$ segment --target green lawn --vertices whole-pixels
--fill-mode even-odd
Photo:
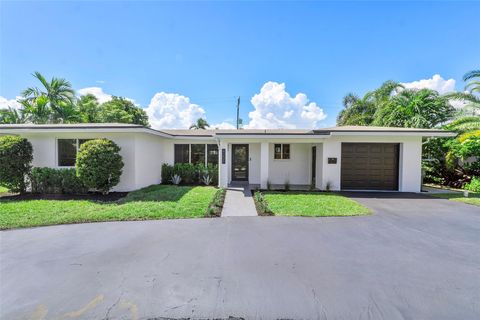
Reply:
[[[0,200],[0,229],[5,229],[60,224],[90,222],[124,220],[168,219],[181,218],[193,218],[204,217],[208,206],[218,189],[211,187],[202,187],[172,186],[156,185],[132,192],[118,202],[105,203],[83,200]]]
[[[7,188],[0,186],[0,193],[5,193],[9,190]]]
[[[343,216],[364,215],[370,213],[369,209],[355,201],[346,197],[332,193],[310,192],[283,192],[267,191],[263,193],[263,197],[272,213],[281,216],[308,216],[312,217],[327,216]]]
[[[461,202],[473,205],[480,206],[480,193],[471,193],[470,191],[468,199],[464,197],[463,194],[457,193],[449,193],[435,194],[431,194],[429,195],[435,197],[440,198],[449,199],[449,200]]]

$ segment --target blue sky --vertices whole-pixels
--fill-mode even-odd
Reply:
[[[210,123],[217,124],[235,119],[235,96],[242,96],[241,116],[246,124],[253,119],[257,126],[333,126],[344,95],[349,92],[362,94],[389,79],[404,82],[427,80],[438,74],[442,78],[425,83],[434,87],[452,79],[446,86],[463,89],[462,75],[467,71],[480,68],[480,33],[477,28],[480,3],[472,2],[171,2],[115,2],[111,1],[59,2],[2,2],[0,6],[0,95],[5,102],[15,98],[23,89],[36,83],[30,73],[37,70],[48,77],[55,76],[68,79],[76,90],[95,87],[102,93],[128,97],[145,108],[150,106],[150,114],[156,126],[182,127],[188,119],[205,115]],[[253,105],[251,98],[258,93]]]

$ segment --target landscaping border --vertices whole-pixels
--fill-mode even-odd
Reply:
[[[226,193],[226,189],[222,188],[221,188],[216,191],[216,192],[205,213],[205,217],[209,218],[213,218],[220,217],[223,209]]]
[[[252,190],[252,193],[256,209],[259,216],[274,216],[274,214],[269,207],[268,204],[265,199],[263,193],[259,190]]]

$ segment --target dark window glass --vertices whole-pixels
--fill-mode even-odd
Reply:
[[[281,159],[282,155],[281,146],[281,144],[275,144],[274,147],[274,159]]]
[[[196,164],[200,163],[201,164],[205,164],[205,144],[192,144],[191,147],[191,162],[192,164]]]
[[[275,144],[274,147],[274,159],[290,159],[290,144]]]
[[[76,157],[77,149],[77,143],[76,139],[58,139],[58,165],[61,166],[75,166]]]
[[[189,163],[189,145],[187,144],[175,144],[174,149],[174,163]]]
[[[211,164],[216,165],[218,164],[218,146],[215,144],[208,144],[207,147],[207,164]]]
[[[282,156],[283,159],[290,159],[290,144],[283,144],[282,147],[283,147]]]
[[[78,147],[80,148],[82,144],[88,141],[93,140],[91,139],[79,139],[78,142]]]

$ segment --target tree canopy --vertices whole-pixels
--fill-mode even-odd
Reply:
[[[210,126],[206,120],[202,118],[198,118],[196,122],[189,127],[189,129],[205,129]]]
[[[49,82],[40,72],[36,72],[32,75],[40,82],[40,87],[29,87],[22,92],[22,98],[17,101],[22,105],[20,109],[9,108],[0,110],[0,123],[6,124],[21,123],[33,123],[37,124],[60,123],[100,123],[113,122],[137,124],[145,126],[149,126],[148,117],[144,109],[134,104],[132,101],[122,97],[113,97],[110,101],[100,104],[95,96],[91,94],[77,97],[70,83],[66,79],[53,77]]]

